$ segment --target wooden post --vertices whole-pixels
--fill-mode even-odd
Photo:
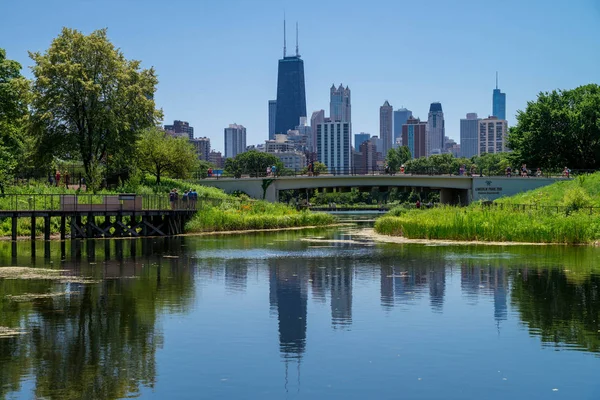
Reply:
[[[44,217],[44,239],[45,241],[49,241],[50,240],[51,224],[51,217],[48,215]]]
[[[34,241],[35,241],[36,235],[36,217],[35,212],[33,212],[31,218],[31,240]]]
[[[87,238],[91,238],[95,235],[93,235],[92,224],[93,222],[95,225],[95,220],[93,215],[92,213],[88,213],[87,217],[86,230],[86,234]]]
[[[12,237],[12,241],[16,241],[17,239],[17,226],[18,218],[16,213],[13,213],[12,220],[12,229],[11,233]]]
[[[61,222],[60,223],[60,240],[63,241],[65,240],[66,236],[66,217],[63,213],[60,218]]]
[[[144,237],[148,235],[148,228],[146,224],[143,222],[146,222],[147,218],[147,216],[143,214],[141,218],[142,222],[142,231],[141,233]]]

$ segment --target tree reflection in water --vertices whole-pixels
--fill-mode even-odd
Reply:
[[[168,259],[162,255],[181,251],[181,240],[166,240],[146,243],[134,249],[134,254],[125,254],[126,262],[118,244],[114,253],[117,259],[96,260],[96,266],[64,263],[60,268],[99,279],[100,283],[90,284],[59,283],[41,280],[0,280],[0,326],[23,327],[27,334],[18,337],[0,340],[0,398],[5,398],[8,393],[20,390],[20,380],[28,374],[35,377],[35,398],[62,398],[115,399],[138,393],[140,385],[153,387],[156,379],[156,350],[162,346],[163,336],[157,322],[160,312],[186,312],[194,300],[193,261],[185,256]],[[24,302],[11,301],[6,294],[21,295],[25,293],[48,293],[69,292],[60,296],[49,298],[39,298]],[[153,256],[144,258],[142,247],[152,247]]]

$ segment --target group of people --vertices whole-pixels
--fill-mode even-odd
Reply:
[[[187,209],[196,209],[197,202],[198,198],[198,195],[194,188],[184,191],[180,198],[178,190],[174,188],[169,192],[169,198],[171,209],[178,209],[182,208]]]
[[[57,169],[54,175],[51,172],[48,176],[48,183],[50,186],[54,186],[58,187],[59,186],[61,182],[61,177],[63,181],[65,186],[67,189],[70,184],[70,176],[68,170],[62,177],[60,171]]]
[[[267,167],[266,171],[266,175],[267,177],[271,176],[276,177],[277,175],[277,168],[274,164],[273,166]]]

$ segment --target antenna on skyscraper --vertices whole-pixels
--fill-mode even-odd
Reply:
[[[299,53],[298,38],[298,22],[296,22],[296,56],[299,57]]]
[[[284,46],[283,51],[284,59],[286,56],[286,26],[285,11],[284,14]]]
[[[496,71],[496,89],[498,89],[498,71]]]

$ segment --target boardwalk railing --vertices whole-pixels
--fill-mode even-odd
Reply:
[[[221,203],[222,199],[200,198],[196,200],[184,200],[181,193],[176,201],[170,201],[169,194],[151,194],[147,195],[129,194],[102,195],[86,194],[7,194],[0,198],[0,211],[54,211],[77,212],[101,212],[169,210],[181,211],[196,210],[206,203],[217,205]]]

